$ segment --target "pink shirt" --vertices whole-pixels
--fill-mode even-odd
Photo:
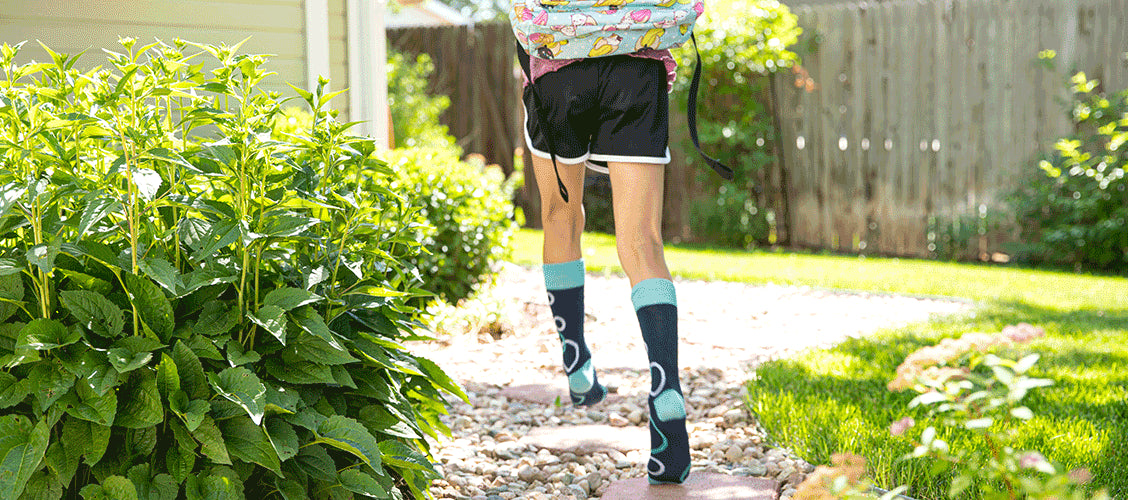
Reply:
[[[645,48],[640,51],[632,54],[631,56],[661,60],[664,64],[667,72],[668,91],[672,91],[676,75],[677,64],[669,50],[656,50]],[[535,80],[543,75],[559,69],[569,64],[582,59],[543,59],[536,57],[530,57],[532,77]],[[522,72],[522,79],[527,86],[528,82],[522,70]]]

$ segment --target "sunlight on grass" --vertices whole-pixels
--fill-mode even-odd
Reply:
[[[890,489],[901,484],[912,485],[911,495],[922,500],[945,498],[949,479],[930,476],[927,463],[898,461],[912,449],[906,440],[889,435],[888,425],[908,413],[919,421],[926,417],[906,410],[912,394],[888,392],[886,385],[905,356],[920,347],[975,331],[994,333],[1009,324],[1028,322],[1045,328],[1046,337],[1021,348],[1043,356],[1030,375],[1054,379],[1055,385],[1030,394],[1025,402],[1037,416],[1018,432],[1020,446],[1038,451],[1069,468],[1090,467],[1095,485],[1108,488],[1115,498],[1128,498],[1128,279],[995,266],[884,258],[865,258],[761,251],[732,251],[667,245],[666,256],[672,273],[681,278],[729,280],[753,284],[803,285],[818,288],[962,298],[979,304],[975,314],[943,318],[845,341],[830,349],[810,351],[762,365],[748,383],[749,408],[766,428],[772,441],[813,463],[827,464],[832,454],[845,451],[865,455],[878,486]],[[620,273],[613,235],[584,234],[584,260],[590,272]],[[515,239],[513,257],[517,263],[530,266],[540,265],[542,237],[540,231],[521,230]],[[954,446],[973,449],[984,446],[968,433],[941,436]]]

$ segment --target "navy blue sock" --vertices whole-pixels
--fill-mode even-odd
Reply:
[[[665,279],[656,278],[642,281],[632,289],[632,299],[646,346],[650,365],[652,383],[648,401],[652,451],[647,468],[650,484],[684,483],[689,474],[691,466],[684,399],[680,386],[677,357],[678,345],[676,296],[673,283]]]
[[[568,379],[570,398],[573,404],[579,406],[593,405],[603,400],[606,395],[605,389],[598,381],[591,359],[591,355],[584,338],[583,324],[584,318],[584,261],[580,260],[558,264],[545,264],[543,269],[549,304],[554,316],[555,326],[560,337],[563,348],[563,366]]]

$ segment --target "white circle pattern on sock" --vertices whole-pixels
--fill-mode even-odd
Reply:
[[[580,348],[577,342],[570,340],[564,340],[564,348],[565,370],[567,374],[571,374],[577,365],[580,358]],[[570,364],[566,361],[568,349],[569,346],[572,346],[575,354],[573,360]]]
[[[658,476],[662,475],[666,470],[665,465],[659,460],[655,457],[651,456],[647,465],[647,470],[651,475]],[[657,471],[652,470],[651,465],[656,464],[658,468]]]
[[[548,302],[548,303],[550,307],[554,305],[555,301],[555,295],[550,291],[551,292],[547,292]]]
[[[661,376],[661,383],[657,385],[657,389],[650,391],[650,397],[657,397],[661,393],[667,382],[666,375],[663,368],[659,364],[655,362],[651,362],[650,366],[652,370],[656,368]]]
[[[561,333],[565,330],[566,326],[566,321],[560,316],[555,316],[554,319],[557,331]]]

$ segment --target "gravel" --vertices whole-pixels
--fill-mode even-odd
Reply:
[[[645,402],[650,383],[645,351],[629,299],[629,282],[622,276],[587,275],[585,331],[601,381],[614,393],[595,408],[584,409],[508,399],[500,394],[507,386],[563,380],[558,343],[539,270],[506,263],[494,285],[479,296],[494,309],[501,308],[502,323],[474,332],[435,333],[436,341],[412,344],[413,353],[432,359],[464,386],[470,402],[455,401],[444,419],[454,436],[432,444],[437,467],[444,477],[431,488],[437,498],[461,500],[599,498],[615,480],[645,476],[648,442],[625,453],[612,450],[583,454],[550,452],[521,441],[521,437],[536,428],[599,424],[622,428],[646,426]],[[770,445],[767,434],[743,404],[744,386],[757,366],[764,361],[902,324],[971,311],[970,303],[889,295],[841,293],[798,287],[678,280],[681,381],[686,400],[693,470],[735,475],[773,477],[780,485],[783,499],[815,468],[787,451]],[[466,303],[466,310],[483,309]]]

